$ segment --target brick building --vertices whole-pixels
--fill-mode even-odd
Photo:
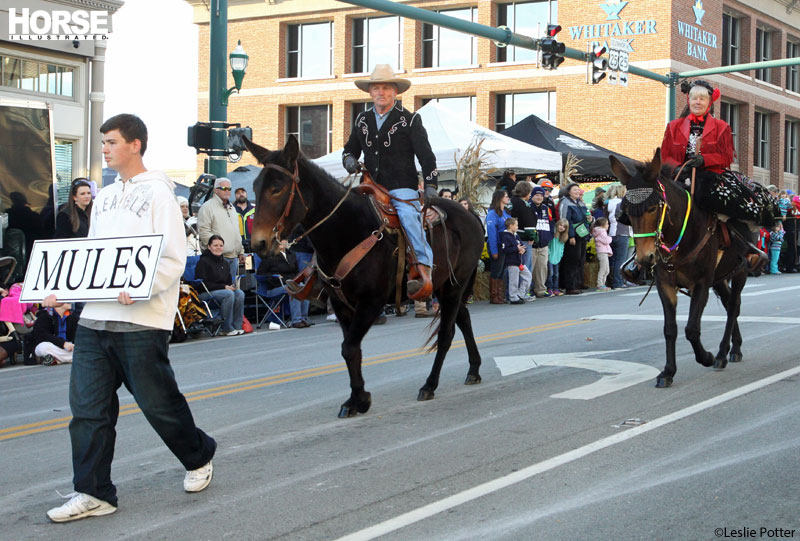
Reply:
[[[501,49],[488,40],[330,0],[229,0],[228,51],[240,40],[251,58],[241,94],[231,96],[228,119],[252,126],[257,142],[272,149],[281,146],[289,133],[297,135],[307,155],[314,158],[344,145],[356,113],[364,108],[369,96],[354,87],[353,80],[364,77],[376,63],[388,63],[414,84],[401,98],[404,106],[414,111],[432,98],[466,118],[499,131],[534,113],[560,128],[636,159],[648,159],[660,143],[667,118],[667,88],[659,82],[630,75],[628,86],[612,85],[606,80],[596,85],[586,84],[586,63],[568,59],[555,71],[540,69],[535,52],[512,47]],[[631,48],[630,63],[656,73],[679,72],[800,55],[800,6],[796,0],[716,0],[624,1],[546,0],[531,2],[440,0],[407,3],[491,26],[507,25],[515,32],[540,38],[549,22],[564,27],[557,39],[579,51],[612,38],[627,40]],[[738,156],[734,167],[764,182],[797,189],[800,130],[800,66],[705,77],[721,88],[723,98],[715,113],[732,124]],[[199,119],[208,118],[209,23],[208,1],[186,0],[194,6],[194,20],[199,26]],[[678,114],[685,104],[683,95],[677,92]]]

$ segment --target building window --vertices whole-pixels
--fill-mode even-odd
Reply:
[[[388,64],[396,71],[402,70],[402,25],[400,17],[381,17],[377,18],[358,18],[353,20],[353,47],[352,72],[361,73],[371,72],[377,64]]]
[[[771,60],[772,56],[772,36],[769,31],[761,28],[756,28],[756,35],[755,62]],[[770,68],[760,68],[755,70],[755,78],[765,82],[770,82]]]
[[[73,141],[56,139],[54,143],[56,176],[57,186],[57,206],[67,202],[69,196],[72,179],[74,178],[73,171]]]
[[[785,120],[785,150],[784,169],[786,173],[794,174],[798,174],[798,127],[800,126],[800,122],[793,120]]]
[[[755,112],[754,149],[754,166],[765,169],[769,169],[769,115],[765,113]]]
[[[796,65],[786,67],[786,89],[795,92],[800,92],[800,77],[799,79],[800,68]],[[786,58],[795,58],[800,56],[800,43],[793,41],[787,41],[786,54]]]
[[[0,59],[0,85],[7,87],[34,92],[69,97],[73,97],[73,82],[74,68],[45,62],[2,55]]]
[[[722,42],[722,66],[739,64],[740,60],[740,20],[732,15],[724,13],[723,16]]]
[[[424,22],[422,30],[422,68],[451,67],[471,65],[477,63],[477,39],[473,36]],[[442,14],[468,21],[475,22],[477,18],[477,8],[469,7],[463,9],[440,11]]]
[[[536,93],[504,94],[498,94],[496,98],[495,121],[495,131],[500,132],[522,120],[530,115],[535,115],[554,126],[556,121],[556,92],[538,92]]]
[[[427,98],[422,100],[422,104],[424,105],[432,101],[436,102],[449,112],[462,119],[474,122],[476,115],[476,96],[464,96],[462,97],[432,98]]]
[[[545,34],[548,24],[557,24],[557,0],[538,0],[540,1],[503,4],[498,4],[498,26],[506,26],[516,33],[539,38]],[[514,46],[503,48],[497,48],[497,62],[506,62],[535,61],[539,52],[529,49],[521,48]]]
[[[735,154],[734,157],[734,163],[738,163],[738,129],[739,125],[738,118],[738,106],[732,103],[721,101],[719,106],[720,110],[719,118],[728,123],[731,128]]]
[[[301,149],[306,156],[313,159],[322,156],[331,152],[332,128],[332,105],[318,105],[316,106],[291,106],[286,108],[287,115],[286,128],[287,137],[294,134],[300,144]]]
[[[333,57],[333,22],[325,22],[321,23],[289,25],[287,29],[287,78],[317,78],[328,77],[332,75]]]

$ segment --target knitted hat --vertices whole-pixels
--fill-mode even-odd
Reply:
[[[541,186],[534,186],[531,193],[532,197],[534,195],[540,194],[543,196],[545,195],[545,191],[543,187]]]

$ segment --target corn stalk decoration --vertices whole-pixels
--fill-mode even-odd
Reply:
[[[456,179],[459,197],[467,197],[472,203],[474,210],[482,214],[486,214],[486,206],[482,201],[485,188],[482,186],[492,173],[496,172],[497,168],[487,166],[489,157],[496,152],[482,148],[485,141],[485,136],[476,136],[460,157],[455,156],[456,166]]]
[[[570,182],[572,180],[571,176],[578,174],[579,168],[580,170],[579,164],[584,160],[577,158],[573,153],[569,153],[565,161],[564,170],[564,178],[566,182]]]

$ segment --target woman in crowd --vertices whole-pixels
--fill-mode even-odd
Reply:
[[[242,323],[244,312],[244,292],[236,288],[232,281],[230,266],[222,256],[224,249],[224,241],[220,235],[212,235],[209,239],[208,248],[204,250],[196,265],[195,279],[202,279],[209,292],[204,292],[199,296],[203,300],[214,299],[220,306],[220,315],[223,319],[221,334],[231,336],[243,334]]]
[[[279,245],[279,251],[274,254],[269,254],[261,261],[257,270],[257,275],[264,276],[265,285],[269,288],[266,297],[273,297],[286,293],[285,281],[294,278],[298,272],[298,264],[296,255],[288,249],[288,240],[282,240]],[[306,300],[302,301],[290,296],[289,301],[292,324],[292,328],[306,328],[314,324],[309,320],[308,313],[310,302]]]
[[[607,202],[609,226],[608,234],[612,237],[612,242],[611,247],[613,252],[609,259],[609,263],[612,277],[612,287],[616,289],[627,287],[621,273],[621,266],[627,259],[630,236],[632,232],[631,227],[617,222],[618,209],[626,192],[626,188],[620,184],[613,184],[608,190],[608,202]]]
[[[566,188],[566,195],[560,205],[560,216],[568,221],[569,226],[568,240],[565,247],[560,269],[560,285],[566,289],[566,294],[571,295],[580,294],[583,283],[583,272],[586,255],[586,245],[590,235],[590,225],[593,219],[581,197],[582,191],[577,183],[571,183]]]
[[[70,191],[70,195],[65,207],[59,212],[56,218],[56,229],[55,238],[61,239],[78,238],[84,238],[88,236],[90,218],[93,201],[90,182],[85,178],[77,178],[72,181]]]
[[[505,227],[505,220],[511,217],[505,208],[511,199],[504,190],[496,190],[493,194],[489,210],[486,217],[487,243],[490,256],[490,303],[495,304],[505,304],[505,285],[504,281],[505,267],[504,254],[499,248],[499,238]]]
[[[514,170],[509,169],[504,171],[503,176],[496,186],[495,190],[504,190],[510,198],[514,188],[517,183],[517,178]]]

